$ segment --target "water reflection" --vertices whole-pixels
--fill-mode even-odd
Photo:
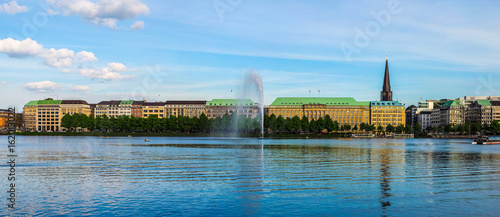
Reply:
[[[433,214],[438,215],[495,215],[499,210],[496,205],[500,199],[500,146],[474,146],[460,140],[353,140],[349,141],[329,140],[273,140],[190,138],[153,138],[146,145],[141,138],[56,138],[21,137],[19,151],[23,156],[23,163],[19,165],[19,191],[31,193],[19,195],[20,209],[12,213],[0,209],[0,215],[180,215],[188,216],[247,215],[276,215],[315,216],[332,215],[339,216],[366,215],[373,216],[408,215],[413,216]],[[5,155],[6,151],[0,148],[0,155]],[[0,182],[5,187],[5,179]]]

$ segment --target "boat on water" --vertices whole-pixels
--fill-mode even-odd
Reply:
[[[473,140],[472,144],[485,145],[500,144],[500,137],[493,137],[483,136],[479,136],[479,137]]]

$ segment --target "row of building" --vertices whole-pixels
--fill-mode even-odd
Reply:
[[[173,116],[197,117],[204,113],[208,118],[221,117],[226,114],[230,115],[234,113],[252,118],[258,116],[260,110],[258,104],[248,99],[214,99],[210,101],[175,101],[153,102],[126,100],[103,101],[96,104],[90,104],[82,100],[59,100],[48,99],[44,100],[32,101],[24,105],[24,129],[31,131],[61,131],[61,118],[65,115],[78,113],[93,117],[105,116],[112,117],[127,116],[139,118],[146,118],[152,115],[162,118]],[[264,114],[291,118],[295,116],[301,118],[305,117],[311,120],[316,120],[330,116],[332,120],[341,124],[358,125],[362,123],[385,127],[389,125],[405,125],[406,116],[404,105],[397,101],[392,100],[393,94],[391,90],[389,75],[388,59],[386,57],[384,80],[380,97],[380,101],[357,101],[351,97],[279,97],[270,105],[264,107]]]
[[[453,126],[457,125],[461,125],[467,122],[474,123],[480,123],[483,125],[490,125],[495,120],[500,121],[500,96],[466,96],[462,98],[434,100],[427,100],[424,102],[419,102],[417,106],[409,106],[406,110],[406,124],[413,126],[417,123],[421,124],[422,129],[430,129],[436,127],[449,125]]]
[[[253,118],[259,116],[260,108],[258,104],[248,99],[214,99],[210,101],[177,101],[155,102],[124,100],[103,101],[96,104],[90,104],[83,100],[62,100],[44,99],[46,100],[31,101],[24,106],[23,114],[24,118],[24,129],[31,131],[61,131],[61,118],[67,114],[84,114],[90,117],[113,117],[126,116],[140,118],[146,118],[152,115],[162,118],[176,116],[198,117],[203,113],[209,118],[221,117],[226,114],[236,114]],[[334,120],[342,124],[358,125],[362,123],[372,124],[385,127],[389,124],[396,126],[405,123],[404,105],[396,101],[357,101],[352,98],[324,97],[320,98],[312,97],[279,97],[270,105],[264,108],[265,114],[291,118],[295,116],[301,118],[305,116],[310,120],[324,118],[328,115]]]

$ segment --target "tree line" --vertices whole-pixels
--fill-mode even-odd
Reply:
[[[65,128],[69,131],[74,131],[84,128],[92,132],[179,132],[202,133],[259,133],[261,130],[261,121],[260,116],[255,118],[250,118],[234,113],[230,115],[226,114],[222,117],[210,119],[204,114],[192,118],[185,116],[172,116],[165,118],[160,118],[155,115],[151,115],[146,118],[138,118],[130,116],[109,117],[105,115],[96,117],[90,117],[84,114],[75,113],[74,115],[67,114],[62,117],[60,126]],[[411,127],[402,125],[396,126],[389,125],[385,128],[369,124],[363,123],[353,126],[349,124],[341,124],[337,121],[333,121],[328,114],[323,118],[321,117],[317,120],[310,120],[304,116],[300,119],[297,115],[292,118],[286,118],[273,115],[264,115],[264,128],[267,133],[283,133],[296,134],[300,133],[343,132],[364,132],[411,133]]]
[[[493,120],[491,124],[486,123],[482,124],[479,122],[471,123],[470,121],[466,121],[464,124],[451,126],[450,124],[443,126],[431,127],[424,129],[422,129],[421,125],[418,123],[415,124],[415,131],[418,132],[424,131],[430,133],[448,133],[465,134],[463,135],[480,133],[485,134],[500,134],[500,124],[497,120]]]

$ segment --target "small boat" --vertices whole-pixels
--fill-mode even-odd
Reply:
[[[147,139],[145,139],[145,142],[149,142],[149,140]]]
[[[479,137],[473,140],[472,144],[485,145],[500,144],[500,137],[491,137],[491,138],[487,136],[479,136]]]

